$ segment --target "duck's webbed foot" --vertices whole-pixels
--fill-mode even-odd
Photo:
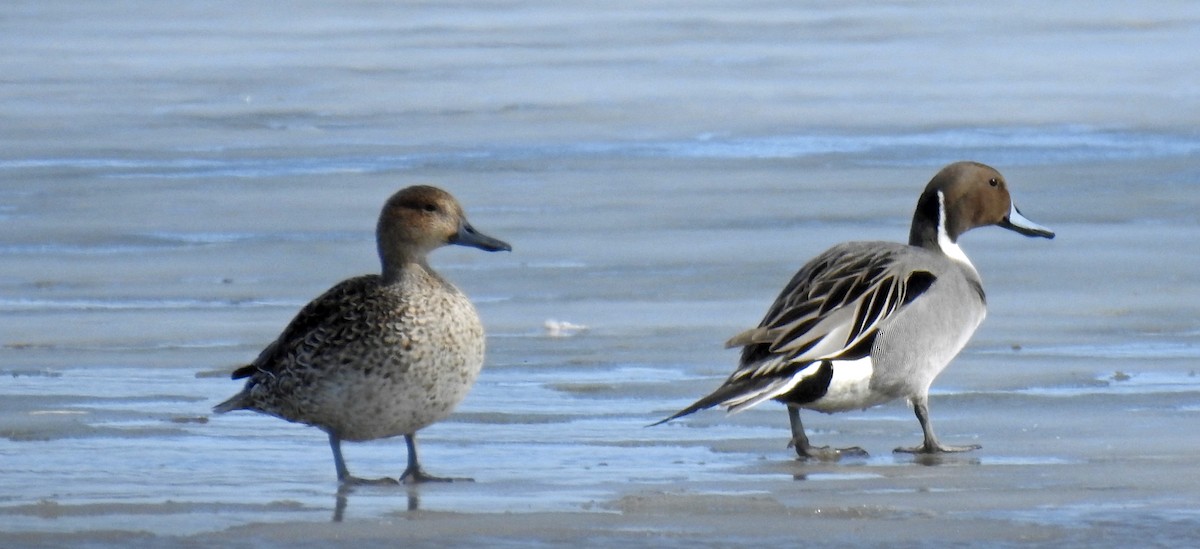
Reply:
[[[895,453],[925,454],[929,455],[947,453],[959,453],[977,450],[983,447],[977,444],[961,445],[943,445],[935,440],[931,443],[927,441],[921,445],[912,447],[899,447],[894,450]]]
[[[929,417],[927,396],[923,395],[912,400],[915,414],[922,428],[924,440],[920,446],[910,447],[901,447],[893,450],[897,453],[905,453],[931,455],[947,453],[958,453],[971,451],[983,448],[979,444],[974,444],[955,446],[941,444],[934,433]]]
[[[399,480],[389,477],[385,477],[373,479],[367,479],[348,475],[338,480],[344,486],[392,486],[401,484]]]
[[[862,447],[832,448],[828,446],[817,447],[809,445],[802,445],[798,444],[793,440],[788,446],[794,448],[798,457],[802,459],[811,459],[819,461],[838,461],[844,458],[865,458],[870,456]]]
[[[812,446],[806,435],[800,418],[798,409],[789,405],[788,409],[791,428],[793,436],[788,446],[794,449],[799,459],[812,459],[820,461],[837,461],[843,458],[863,458],[868,457],[868,453],[860,447],[854,447],[835,449],[828,446],[818,447]]]

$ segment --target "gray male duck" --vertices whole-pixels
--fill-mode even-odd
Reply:
[[[450,243],[491,251],[512,250],[508,244],[474,230],[454,196],[433,186],[413,186],[398,191],[385,203],[375,231],[383,272],[344,280],[302,308],[280,336],[263,350],[253,363],[233,371],[233,379],[247,378],[243,391],[213,408],[218,413],[247,409],[325,430],[333,453],[338,481],[344,485],[455,480],[430,476],[419,465],[415,432],[449,415],[468,393],[481,369],[484,358],[484,331],[476,310],[465,295],[428,266],[426,254]],[[404,435],[408,451],[408,466],[398,481],[390,478],[366,480],[351,476],[342,457],[341,440],[365,441]]]
[[[895,449],[899,452],[929,454],[975,450],[979,445],[951,446],[940,443],[933,431],[928,412],[928,390],[934,380],[965,345],[986,315],[986,299],[979,274],[957,243],[963,232],[992,224],[1029,236],[1053,238],[1055,233],[1025,218],[1012,202],[1005,179],[997,170],[977,162],[959,162],[946,166],[932,178],[918,200],[913,217],[908,245],[880,241],[840,243],[806,263],[783,289],[757,328],[737,334],[725,346],[742,348],[740,365],[718,389],[658,424],[720,404],[733,414],[772,399],[784,403],[788,408],[794,449],[801,458],[834,459],[849,453],[866,454],[860,448],[835,449],[811,447],[800,419],[799,408],[831,413],[867,408],[904,397],[911,401],[925,438],[921,446]]]

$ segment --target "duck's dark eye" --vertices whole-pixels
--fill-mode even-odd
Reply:
[[[423,210],[430,213],[438,211],[438,209],[436,205],[431,203],[426,203],[428,204],[423,205]]]
[[[993,187],[997,187],[999,184],[999,182],[997,178],[991,178],[989,181],[989,185]]]

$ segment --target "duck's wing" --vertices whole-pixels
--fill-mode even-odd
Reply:
[[[733,411],[742,410],[785,393],[818,368],[814,366],[824,361],[855,360],[869,355],[881,325],[904,306],[929,289],[937,278],[930,271],[907,268],[899,259],[904,246],[873,243],[849,243],[832,248],[806,264],[784,288],[758,326],[731,338],[726,346],[743,346],[741,363],[725,384],[744,387],[736,394],[721,402]]]
[[[743,357],[735,377],[771,375],[782,364],[770,358],[781,358],[790,363],[861,358],[869,354],[870,345],[882,322],[928,289],[936,279],[934,274],[925,270],[907,268],[899,259],[900,246],[883,246],[878,243],[851,244],[834,247],[806,264],[784,288],[758,326],[731,338],[726,346],[744,346]]]
[[[282,367],[287,364],[288,349],[298,342],[306,340],[315,343],[326,340],[337,323],[330,320],[345,316],[356,308],[372,290],[381,284],[381,277],[377,275],[365,275],[342,281],[303,307],[283,331],[278,338],[266,347],[253,362],[237,369],[232,374],[233,379],[245,378],[260,373],[274,375]]]
[[[848,243],[831,248],[802,267],[781,292],[758,327],[736,335],[727,342],[728,347],[743,346],[740,366],[717,390],[664,421],[717,405],[726,406],[730,412],[738,412],[788,392],[809,376],[814,375],[823,361],[852,360],[869,355],[880,327],[888,318],[925,291],[935,282],[936,276],[929,271],[907,268],[897,259],[904,245],[882,245],[878,243]]]

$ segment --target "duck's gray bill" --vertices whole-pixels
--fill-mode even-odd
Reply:
[[[450,243],[453,244],[478,248],[489,252],[502,251],[512,251],[511,246],[507,243],[498,239],[491,237],[477,231],[468,223],[464,222],[461,226],[457,234],[451,239]]]
[[[1051,239],[1056,235],[1053,231],[1026,218],[1022,215],[1014,204],[1013,204],[1008,215],[1000,222],[999,226],[1006,228],[1027,236],[1036,236]]]

